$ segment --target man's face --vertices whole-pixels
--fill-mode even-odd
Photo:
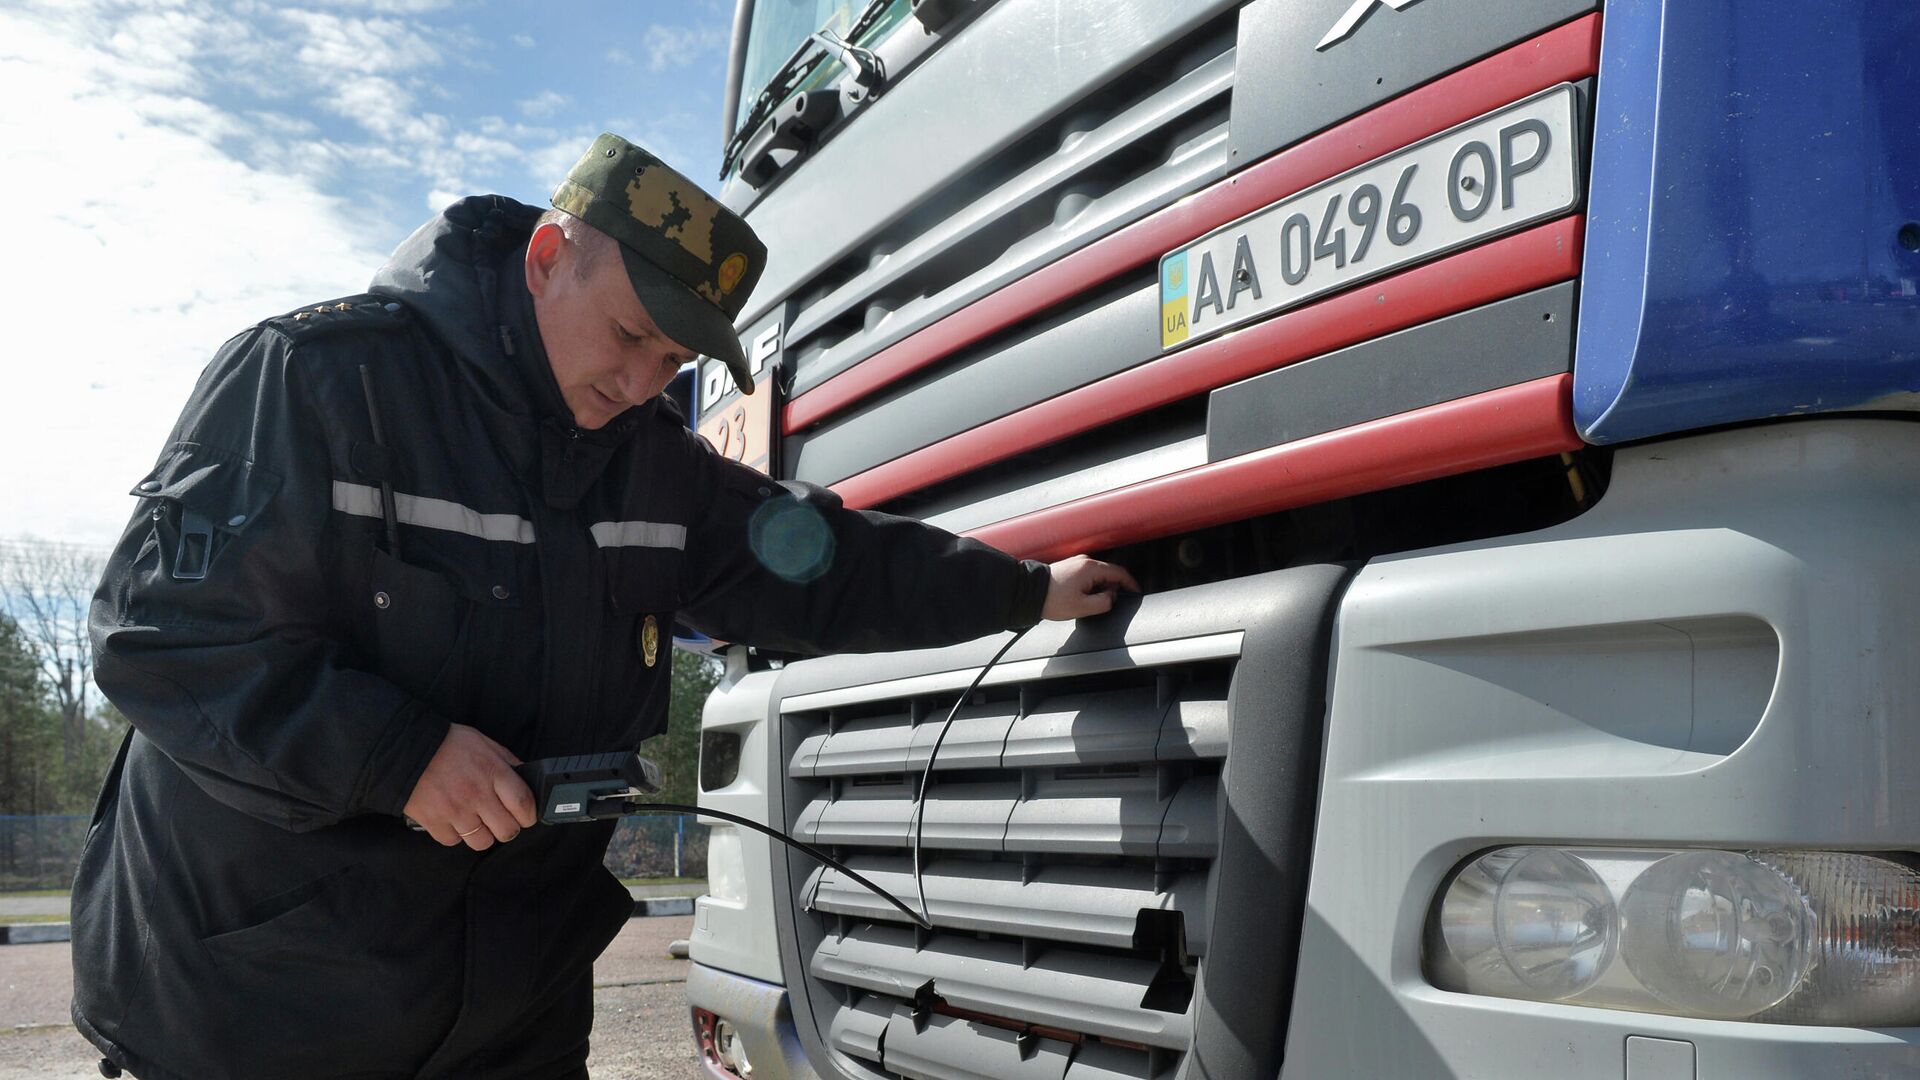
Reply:
[[[559,390],[578,428],[593,430],[604,426],[628,408],[643,403],[659,394],[693,353],[667,338],[657,327],[633,291],[617,248],[603,252],[583,279],[574,271],[579,249],[567,241],[558,225],[544,224],[529,243],[526,271],[541,335]]]

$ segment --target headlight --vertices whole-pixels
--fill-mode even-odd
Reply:
[[[1611,962],[1615,951],[1617,918],[1611,894],[1590,867],[1562,851],[1544,846],[1498,850],[1467,865],[1446,893],[1440,909],[1440,929],[1449,954],[1459,963],[1464,982],[1477,992],[1552,1000],[1572,997],[1588,989]]]
[[[1770,1009],[1798,990],[1808,974],[1813,917],[1808,899],[1781,871],[1756,859],[1726,851],[1696,851],[1670,855],[1653,864],[1630,884],[1622,904],[1623,919],[1633,928],[1621,957],[1640,984],[1680,1013],[1724,1019],[1745,1019]]]
[[[1450,879],[1433,907],[1425,948],[1426,969],[1435,986],[1462,992],[1711,1018],[1787,1023],[1886,1026],[1920,1023],[1920,873],[1890,858],[1835,852],[1568,849],[1530,846],[1498,849],[1469,861]]]

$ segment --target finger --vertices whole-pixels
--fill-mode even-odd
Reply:
[[[1125,583],[1125,575],[1118,573],[1119,568],[1105,563],[1095,563],[1090,567],[1086,567],[1079,580],[1081,591],[1091,595],[1097,592],[1111,592]]]
[[[460,841],[474,851],[484,851],[495,844],[495,837],[483,819],[471,825],[463,826],[456,831],[460,836]]]
[[[442,820],[434,824],[421,823],[427,832],[436,842],[445,847],[460,846],[463,842],[458,836],[456,831],[449,822]]]
[[[1087,595],[1084,615],[1098,615],[1110,612],[1113,606],[1115,594],[1110,590],[1101,590]]]
[[[1091,583],[1090,592],[1118,587],[1131,587],[1135,592],[1139,591],[1137,583],[1130,573],[1124,568],[1114,564],[1102,562],[1093,562],[1086,569],[1086,577]]]
[[[514,819],[514,815],[496,799],[489,799],[485,805],[478,808],[484,824],[483,832],[489,835],[491,839],[503,843],[509,842],[520,833],[522,826]],[[478,838],[479,834],[470,839]]]
[[[515,773],[495,780],[494,791],[499,800],[517,822],[523,827],[531,827],[538,822],[538,809],[530,789]]]

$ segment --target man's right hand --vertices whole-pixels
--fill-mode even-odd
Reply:
[[[536,824],[537,812],[532,793],[512,767],[521,761],[504,747],[471,726],[454,723],[421,776],[404,807],[405,814],[444,846],[465,844],[477,852],[514,838],[522,828]]]

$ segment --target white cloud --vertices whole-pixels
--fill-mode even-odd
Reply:
[[[188,6],[130,20],[64,6],[0,10],[0,204],[31,208],[9,224],[10,257],[0,270],[0,317],[9,328],[5,361],[0,361],[0,453],[9,499],[4,529],[91,543],[111,542],[132,510],[125,491],[149,468],[201,368],[224,339],[267,314],[361,289],[384,255],[365,215],[304,176],[241,160],[221,144],[250,131],[274,137],[311,138],[304,122],[267,112],[229,113],[188,92],[204,89],[191,59],[203,44],[230,31],[225,18]]]
[[[726,44],[726,33],[717,26],[687,27],[656,24],[647,28],[643,43],[646,51],[649,70],[659,72],[674,68],[689,66],[701,58],[706,51]]]
[[[524,115],[535,118],[547,117],[558,111],[569,103],[571,99],[567,96],[552,90],[545,90],[531,98],[519,102],[518,107]]]
[[[440,52],[423,36],[399,21],[385,18],[360,19],[296,9],[278,12],[281,20],[290,25],[298,44],[297,59],[309,73],[324,76],[328,73],[390,74],[439,64]]]
[[[677,163],[688,134],[673,108],[623,120],[596,116],[549,89],[506,109],[491,101],[477,120],[466,115],[473,73],[485,70],[486,45],[458,26],[430,25],[421,14],[450,9],[446,0],[301,0],[292,8],[253,0],[0,0],[0,201],[22,210],[8,228],[10,258],[0,266],[0,324],[8,329],[0,369],[0,484],[10,497],[0,536],[25,532],[98,545],[116,538],[132,506],[124,491],[149,467],[202,367],[223,340],[266,315],[361,289],[398,233],[452,200],[503,179],[534,193],[547,191],[606,124]],[[721,43],[717,31],[643,38],[646,52],[612,50],[611,61],[660,68]],[[512,44],[532,49],[532,37],[512,35]]]
[[[454,0],[307,0],[316,6],[378,12],[385,14],[420,14],[447,9],[452,6]]]
[[[634,63],[633,57],[623,49],[617,48],[611,48],[603,56],[610,62],[625,65],[630,65]]]

